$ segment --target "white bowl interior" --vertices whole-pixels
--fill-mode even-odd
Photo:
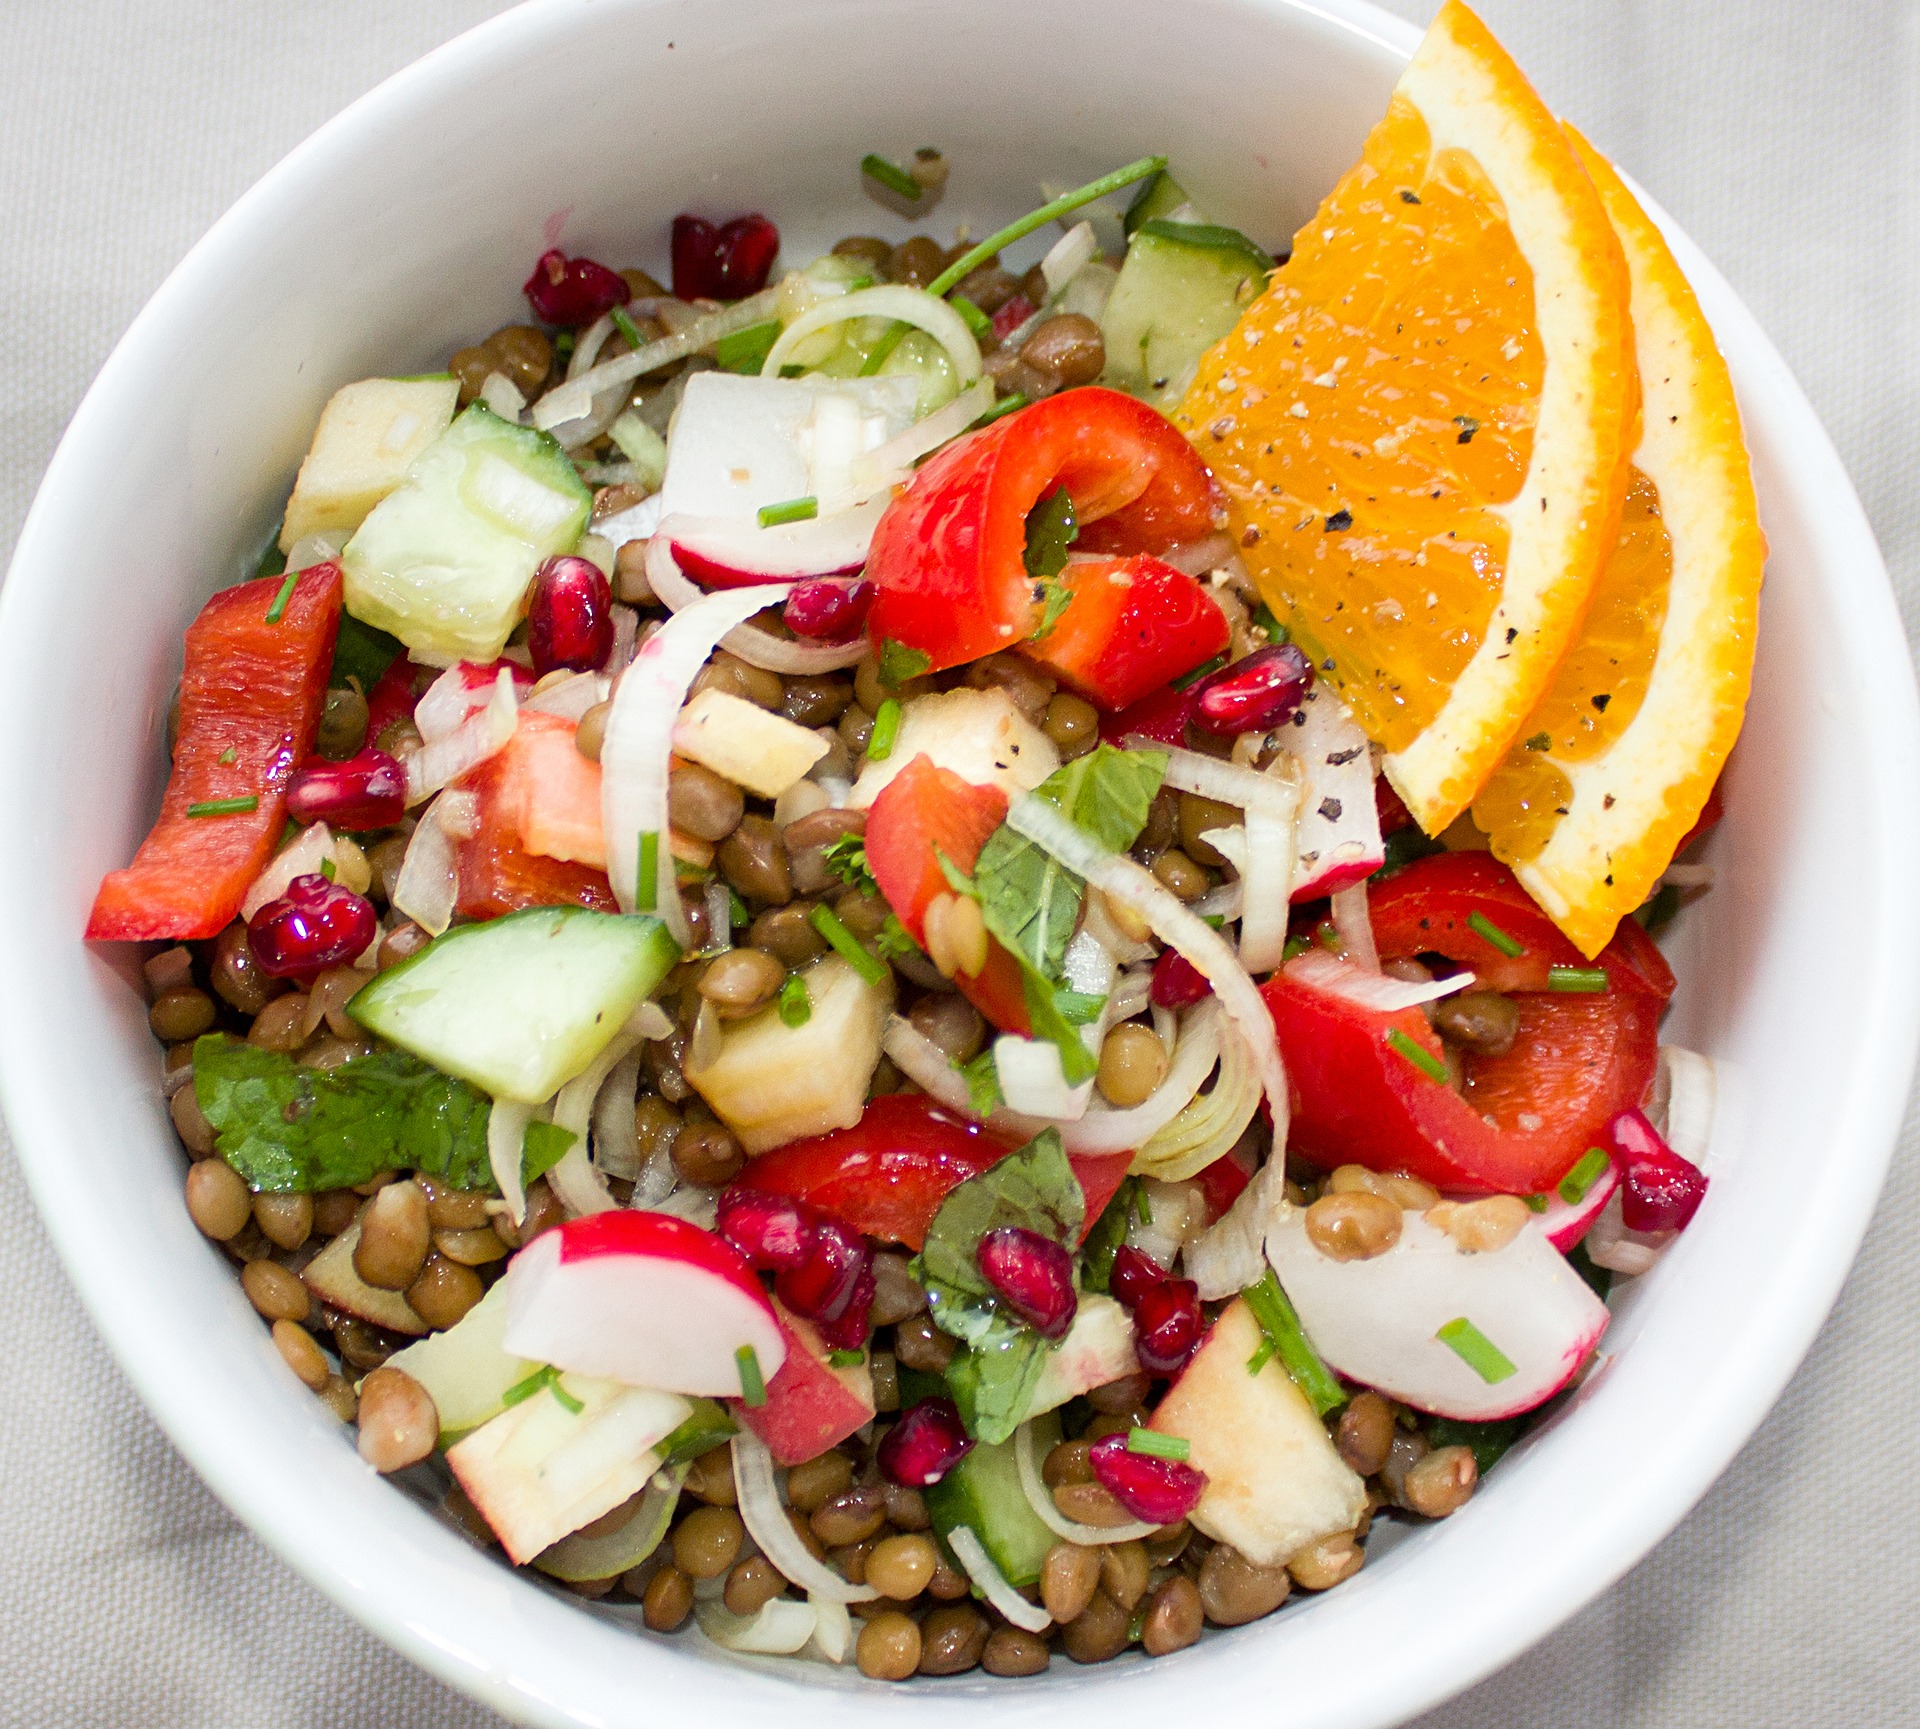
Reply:
[[[847,232],[907,233],[859,192],[859,155],[938,143],[956,163],[937,225],[985,232],[1035,203],[1040,184],[1074,184],[1147,151],[1165,151],[1206,208],[1279,246],[1358,150],[1414,34],[1356,2],[976,0],[942,8],[896,0],[549,0],[486,26],[377,91],[300,150],[227,216],[142,314],[78,415],[30,518],[0,608],[0,689],[20,843],[0,853],[0,937],[15,974],[37,986],[0,997],[0,1083],[22,1161],[83,1298],[158,1418],[222,1496],[289,1560],[403,1650],[508,1714],[549,1723],[637,1724],[655,1717],[655,1687],[728,1722],[769,1706],[877,1716],[901,1696],[846,1675],[722,1659],[693,1639],[662,1641],[507,1574],[360,1466],[345,1433],[285,1374],[223,1260],[191,1227],[129,955],[88,951],[77,940],[98,877],[128,857],[158,802],[161,718],[179,667],[179,634],[208,592],[247,570],[276,515],[321,403],[349,378],[426,369],[524,310],[517,286],[546,243],[664,272],[666,223],[678,209],[772,214],[800,261]],[[1510,1457],[1463,1514],[1404,1538],[1342,1590],[1158,1664],[1068,1665],[1024,1685],[970,1677],[921,1690],[916,1713],[957,1716],[985,1696],[1000,1710],[1144,1722],[1197,1699],[1310,1725],[1385,1723],[1441,1699],[1515,1653],[1620,1574],[1692,1504],[1775,1398],[1832,1300],[1877,1191],[1913,1057],[1915,916],[1896,879],[1917,850],[1909,783],[1917,741],[1911,676],[1878,556],[1835,457],[1785,369],[1717,275],[1680,241],[1743,393],[1772,554],[1759,676],[1714,858],[1723,880],[1677,939],[1683,984],[1667,1034],[1719,1060],[1723,1094],[1709,1202],[1674,1254],[1619,1305],[1608,1366],[1561,1419]]]

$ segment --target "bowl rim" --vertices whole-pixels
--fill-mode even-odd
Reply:
[[[158,1317],[119,1305],[83,1241],[83,1191],[61,1161],[62,1125],[31,1060],[32,1021],[0,1004],[0,1101],[39,1214],[92,1321],[144,1403],[198,1473],[257,1537],[355,1619],[425,1669],[509,1717],[558,1725],[601,1723],[616,1694],[606,1686],[553,1687],[544,1676],[559,1645],[625,1636],[501,1572],[496,1591],[466,1583],[465,1607],[490,1606],[489,1644],[477,1648],[450,1568],[441,1601],[423,1610],[402,1578],[348,1563],[341,1547],[353,1532],[456,1541],[398,1497],[389,1520],[341,1518],[324,1493],[290,1516],[269,1468],[206,1432],[193,1383],[160,1372]],[[1666,1462],[1638,1479],[1638,1499],[1482,1613],[1470,1660],[1428,1649],[1357,1678],[1350,1723],[1384,1724],[1438,1704],[1505,1664],[1611,1585],[1679,1522],[1753,1433],[1803,1358],[1838,1295],[1874,1208],[1904,1114],[1920,1035],[1920,981],[1889,966],[1863,984],[1864,1073],[1880,1077],[1840,1103],[1833,1134],[1853,1183],[1826,1185],[1789,1278],[1795,1305],[1768,1311],[1766,1349],[1750,1348],[1728,1366],[1729,1396]],[[0,599],[0,664],[23,665],[33,585],[57,578],[43,552],[95,465],[90,449],[141,394],[144,352],[216,284],[228,258],[246,253],[256,221],[271,221],[308,180],[324,181],[363,128],[461,83],[534,39],[607,14],[591,0],[529,0],[464,32],[382,81],[312,133],[242,194],[170,272],[114,346],[58,443],[22,527]],[[1637,183],[1633,188],[1672,244],[1734,369],[1745,418],[1791,431],[1796,464],[1778,490],[1798,517],[1818,525],[1814,543],[1861,578],[1833,621],[1874,706],[1877,745],[1871,765],[1888,856],[1920,853],[1920,812],[1911,801],[1908,766],[1920,757],[1920,708],[1906,636],[1874,537],[1839,457],[1798,383],[1730,285]],[[722,1711],[869,1709],[869,1695],[790,1677],[767,1665],[715,1665],[688,1640],[658,1646],[626,1639],[628,1676],[647,1664],[691,1691],[709,1687]],[[1422,33],[1363,0],[1242,0],[1252,10],[1310,15],[1404,60]],[[1125,1694],[1086,1676],[1075,1696],[1139,1719],[1179,1703],[1177,1663],[1125,1668]],[[1920,902],[1894,909],[1884,952],[1898,957],[1920,951]],[[916,1693],[915,1710],[937,1716],[975,1710],[973,1690],[939,1686]],[[1058,1689],[1005,1691],[993,1692],[998,1709],[1058,1711],[1067,1702]],[[0,679],[0,717],[24,700],[17,680]],[[17,916],[0,911],[0,944]]]

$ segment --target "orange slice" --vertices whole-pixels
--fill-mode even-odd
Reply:
[[[1494,850],[1581,950],[1592,957],[1608,942],[1619,920],[1644,899],[1701,813],[1740,728],[1751,679],[1765,548],[1732,384],[1696,298],[1661,235],[1609,164],[1568,128],[1625,249],[1644,413],[1619,540],[1595,591],[1580,638],[1472,809]]]
[[[1385,753],[1384,771],[1427,833],[1443,830],[1479,792],[1554,674],[1617,535],[1636,402],[1625,261],[1597,194],[1558,124],[1483,24],[1457,0],[1448,0],[1412,59],[1362,156],[1297,236],[1291,259],[1227,338],[1206,355],[1176,417],[1230,494],[1244,557],[1263,593]]]

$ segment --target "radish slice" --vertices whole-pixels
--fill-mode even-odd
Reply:
[[[469,717],[485,707],[493,694],[497,673],[495,668],[462,661],[442,672],[419,698],[414,711],[415,724],[423,740],[430,743],[449,736]],[[531,684],[530,674],[516,669],[511,672],[516,681]]]
[[[524,1222],[526,1215],[526,1197],[521,1175],[526,1127],[533,1120],[534,1107],[512,1101],[495,1099],[491,1107],[487,1129],[490,1168],[515,1226]]]
[[[1683,1047],[1664,1045],[1659,1048],[1656,1072],[1643,1110],[1674,1152],[1703,1170],[1707,1168],[1716,1099],[1716,1076],[1712,1060]]]
[[[1304,1210],[1289,1208],[1267,1237],[1268,1256],[1312,1343],[1335,1371],[1422,1411],[1469,1421],[1495,1421],[1534,1409],[1569,1383],[1592,1353],[1611,1319],[1606,1308],[1531,1220],[1505,1248],[1470,1254],[1419,1215],[1403,1214],[1401,1236],[1392,1248],[1367,1260],[1334,1261],[1314,1246],[1306,1232]]]
[[[393,907],[435,938],[445,932],[451,921],[457,901],[457,858],[449,830],[442,818],[452,794],[445,793],[422,813],[409,840],[391,897]]]
[[[1317,682],[1306,692],[1293,726],[1282,733],[1285,750],[1301,767],[1301,792],[1296,841],[1297,855],[1291,898],[1295,902],[1333,894],[1364,879],[1383,864],[1385,856],[1374,793],[1374,774],[1369,742],[1329,686]]]
[[[996,1566],[972,1528],[963,1525],[954,1527],[946,1533],[948,1546],[986,1600],[1012,1625],[1033,1633],[1042,1633],[1052,1626],[1052,1618],[1045,1609],[1029,1601],[1014,1588]]]
[[[1556,1186],[1546,1192],[1546,1208],[1539,1216],[1540,1227],[1554,1248],[1564,1255],[1585,1237],[1618,1188],[1619,1178],[1617,1169],[1609,1159],[1600,1174],[1595,1177],[1577,1202],[1569,1203]]]
[[[1332,921],[1346,950],[1349,962],[1367,975],[1379,975],[1380,964],[1371,924],[1367,890],[1363,880],[1333,893],[1330,901]]]
[[[733,587],[842,575],[858,571],[865,563],[874,529],[884,511],[885,501],[875,500],[833,514],[763,529],[752,519],[664,515],[652,540],[671,546],[680,571],[707,587]]]
[[[690,931],[681,902],[668,837],[667,785],[672,732],[692,680],[727,633],[747,617],[782,598],[782,589],[759,587],[709,595],[678,612],[644,643],[615,692],[602,747],[602,817],[609,879],[623,910],[652,912],[661,918],[683,949],[690,945]],[[643,832],[653,837],[654,878],[649,905],[639,906],[636,894]]]
[[[852,665],[870,651],[864,635],[844,644],[804,643],[777,637],[744,623],[727,631],[719,645],[752,665],[795,676],[815,676]],[[677,613],[709,597],[679,569],[672,544],[658,535],[648,545],[646,565],[649,586],[660,601]],[[789,585],[761,590],[779,597],[769,604],[784,604]],[[720,593],[742,592],[728,588]]]
[[[1132,1541],[1147,1537],[1160,1527],[1138,1521],[1112,1527],[1099,1527],[1072,1520],[1060,1512],[1042,1478],[1036,1456],[1032,1422],[1021,1424],[1015,1435],[1015,1458],[1022,1490],[1036,1516],[1054,1533],[1066,1540],[1086,1547],[1097,1548],[1106,1544]]]
[[[424,743],[405,758],[408,806],[420,803],[464,773],[498,753],[512,737],[517,726],[518,706],[515,681],[509,668],[502,667],[495,679],[491,695],[485,706],[444,735]]]
[[[740,1430],[731,1443],[739,1512],[749,1532],[772,1565],[792,1584],[825,1601],[845,1604],[870,1601],[879,1595],[872,1586],[853,1585],[813,1558],[794,1531],[775,1485],[773,1459],[765,1444],[749,1430]]]
[[[786,1359],[786,1343],[770,1304],[743,1257],[722,1239],[661,1213],[616,1210],[576,1219],[543,1233],[515,1256],[508,1269],[507,1323],[502,1346],[511,1354],[635,1386],[709,1397],[738,1395],[742,1387],[740,1353],[752,1348],[764,1380],[770,1380]]]
[[[1476,981],[1473,972],[1463,972],[1422,983],[1407,982],[1360,969],[1353,962],[1318,949],[1309,949],[1285,965],[1287,977],[1310,989],[1337,996],[1375,1012],[1389,1013],[1430,1002],[1469,988]]]
[[[1284,1149],[1289,1118],[1287,1083],[1272,1020],[1251,978],[1222,938],[1131,859],[1109,852],[1046,801],[1025,793],[1011,803],[1006,823],[1112,899],[1133,908],[1163,942],[1176,949],[1206,977],[1246,1041],[1268,1102],[1276,1154]]]
[[[878,317],[914,326],[932,336],[950,356],[961,387],[969,386],[982,375],[982,364],[978,343],[962,318],[946,301],[919,289],[899,284],[867,288],[823,301],[787,326],[769,351],[760,376],[775,379],[796,347],[815,332],[859,318]]]

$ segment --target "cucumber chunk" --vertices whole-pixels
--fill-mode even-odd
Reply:
[[[963,1525],[970,1527],[1002,1574],[1016,1587],[1037,1583],[1047,1553],[1057,1539],[1028,1503],[1020,1483],[1013,1441],[994,1445],[976,1444],[941,1481],[925,1491],[925,1500],[935,1529],[943,1541],[952,1530]]]
[[[1123,221],[1124,232],[1130,237],[1143,223],[1157,219],[1198,221],[1202,219],[1183,189],[1165,169],[1140,184],[1125,213]]]
[[[561,1085],[585,1071],[680,957],[678,947],[659,921],[647,916],[608,914],[571,906],[535,908],[452,930],[364,987],[348,1004],[348,1012],[371,1032],[497,1097],[534,1105],[551,1097]]]
[[[1136,226],[1118,280],[1101,319],[1108,361],[1102,382],[1166,407],[1183,395],[1200,357],[1231,330],[1243,310],[1260,292],[1273,265],[1269,257],[1236,230],[1208,224],[1150,218]]]
[[[404,1370],[430,1394],[438,1413],[443,1448],[504,1410],[504,1395],[539,1366],[505,1352],[502,1343],[506,1322],[506,1281],[496,1282],[479,1304],[452,1327],[417,1341],[389,1358],[389,1365]]]
[[[373,507],[342,554],[347,608],[354,616],[397,637],[423,662],[445,665],[464,659],[484,664],[497,658],[520,616],[526,589],[542,560],[575,547],[588,520],[592,496],[562,449],[548,434],[511,424],[478,402],[459,415],[410,467],[405,482]]]

